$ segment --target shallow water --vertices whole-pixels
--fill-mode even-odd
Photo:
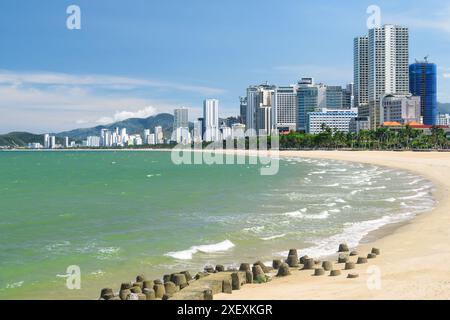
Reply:
[[[67,299],[96,298],[101,287],[118,288],[119,284],[143,272],[149,277],[157,278],[172,270],[188,269],[195,272],[208,263],[232,265],[242,262],[266,261],[284,255],[291,246],[301,249],[301,253],[316,256],[333,254],[341,241],[355,247],[364,236],[386,224],[403,221],[433,207],[432,183],[411,173],[381,167],[327,160],[287,159],[281,161],[279,173],[274,176],[260,176],[259,166],[249,165],[173,165],[168,152],[1,152],[0,157],[0,298],[62,298]],[[81,268],[81,290],[69,290],[66,286],[66,270],[72,264]]]

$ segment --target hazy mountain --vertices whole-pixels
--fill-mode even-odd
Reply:
[[[161,126],[166,137],[170,137],[173,127],[173,115],[164,113],[146,118],[134,118],[128,119],[107,125],[101,125],[96,127],[76,129],[69,131],[58,133],[55,135],[58,137],[63,137],[67,136],[71,139],[77,140],[81,140],[86,139],[87,136],[99,136],[102,129],[115,130],[113,129],[117,127],[122,128],[126,128],[128,134],[142,134],[145,129],[149,129],[153,130],[155,126]]]
[[[0,135],[0,146],[7,146],[20,147],[25,146],[29,143],[34,142],[38,142],[42,144],[44,143],[44,136],[42,135],[38,135],[25,132],[12,132],[4,135]]]
[[[128,119],[107,125],[102,125],[89,128],[81,128],[55,134],[57,138],[57,143],[63,143],[63,138],[67,136],[72,140],[80,141],[86,139],[87,136],[99,136],[102,129],[114,130],[114,127],[127,128],[127,134],[142,134],[145,129],[151,129],[152,132],[156,126],[162,126],[165,138],[170,138],[173,128],[173,115],[165,113],[156,115],[146,118],[134,118]],[[4,135],[0,135],[0,146],[9,146],[18,147],[25,146],[29,143],[34,142],[38,142],[44,145],[44,135],[40,135],[24,132],[12,132]],[[194,126],[190,123],[191,128]]]
[[[440,113],[446,113],[450,114],[450,103],[438,103],[438,109]]]

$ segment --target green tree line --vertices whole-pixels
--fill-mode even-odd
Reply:
[[[430,129],[430,134],[423,133],[424,131],[406,126],[400,129],[393,129],[385,127],[381,127],[375,130],[364,130],[357,133],[348,133],[334,130],[328,127],[324,126],[322,132],[314,135],[295,132],[280,136],[280,149],[306,149],[329,148],[338,149],[342,148],[363,149],[386,150],[400,150],[435,149],[450,149],[450,141],[447,137],[445,131],[441,128],[435,126]]]

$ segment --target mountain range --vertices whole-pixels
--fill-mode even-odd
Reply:
[[[438,109],[440,113],[445,113],[450,114],[450,103],[438,103]]]
[[[66,136],[75,141],[80,142],[90,136],[100,136],[102,129],[114,130],[115,127],[126,128],[128,134],[142,134],[145,129],[150,129],[153,131],[154,127],[161,126],[165,137],[170,137],[173,127],[174,116],[165,112],[157,115],[146,118],[132,118],[106,125],[101,125],[89,128],[81,128],[58,133],[50,133],[56,136],[56,143],[63,143],[63,140]],[[36,134],[25,132],[11,132],[11,133],[0,135],[0,146],[6,146],[21,147],[25,146],[29,143],[36,142],[43,144],[44,138],[44,134]],[[194,124],[190,123],[190,127],[192,128]]]

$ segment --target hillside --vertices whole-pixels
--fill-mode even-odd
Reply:
[[[145,129],[150,129],[153,131],[154,127],[159,126],[163,127],[164,136],[167,138],[171,136],[173,125],[173,115],[164,113],[146,118],[133,118],[114,123],[108,125],[104,125],[88,128],[81,128],[54,134],[57,136],[57,143],[63,143],[64,137],[68,136],[72,140],[80,142],[90,136],[99,136],[102,129],[114,130],[117,127],[127,129],[127,133],[132,134],[142,134]],[[44,136],[26,132],[11,132],[11,133],[0,135],[0,146],[22,147],[32,142],[38,142],[44,145]],[[190,122],[189,126],[192,128],[193,126]]]
[[[438,108],[440,113],[446,113],[450,114],[450,103],[438,103]]]
[[[4,135],[0,135],[0,146],[11,146],[18,147],[25,146],[29,143],[34,142],[40,142],[42,145],[44,142],[44,136],[25,132],[13,132]]]
[[[78,140],[82,140],[89,136],[99,136],[102,129],[115,130],[113,129],[117,127],[122,128],[127,128],[127,133],[132,134],[142,134],[145,129],[149,129],[153,130],[155,126],[162,126],[165,137],[169,137],[172,131],[173,125],[173,115],[164,113],[146,118],[134,118],[128,119],[118,122],[107,125],[101,125],[96,127],[76,129],[55,134],[58,137],[63,137],[67,136],[71,139]]]

